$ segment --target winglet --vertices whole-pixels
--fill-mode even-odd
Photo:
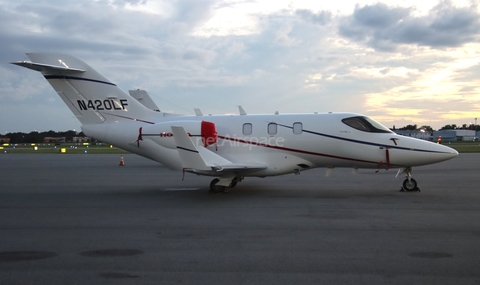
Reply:
[[[201,170],[207,170],[212,169],[207,166],[205,162],[201,156],[197,148],[189,137],[187,133],[183,127],[175,126],[171,127],[173,135],[175,140],[182,165],[185,168],[191,168]]]
[[[243,173],[265,169],[268,168],[264,165],[256,163],[233,163],[215,153],[200,145],[196,146],[183,127],[177,126],[171,126],[172,131],[182,165],[185,170],[196,173],[200,173],[217,174],[221,173],[223,174],[218,176],[232,175],[232,173],[242,172]]]
[[[183,127],[175,126],[171,126],[172,131],[183,168],[192,169],[203,171],[222,171],[224,165],[232,165],[232,162],[218,155],[213,152],[202,146],[196,146],[187,133]]]

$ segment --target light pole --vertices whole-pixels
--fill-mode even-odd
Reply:
[[[475,122],[474,129],[475,133],[474,134],[474,141],[478,140],[477,139],[476,135],[477,129],[477,118],[475,118]]]

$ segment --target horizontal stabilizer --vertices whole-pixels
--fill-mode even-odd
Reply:
[[[17,61],[15,62],[11,62],[11,64],[17,65],[23,67],[37,71],[41,72],[44,74],[48,73],[48,71],[62,72],[77,73],[83,73],[86,71],[84,70],[75,68],[71,68],[65,65],[66,66],[59,66],[40,63],[36,63],[28,61]]]

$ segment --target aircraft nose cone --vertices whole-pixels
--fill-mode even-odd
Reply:
[[[436,151],[439,156],[441,156],[441,160],[448,160],[458,156],[459,152],[454,149],[444,145],[438,144],[433,144],[432,150]]]

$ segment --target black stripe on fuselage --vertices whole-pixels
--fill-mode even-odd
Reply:
[[[91,79],[87,78],[78,77],[61,75],[45,75],[44,77],[47,79],[60,79],[73,80],[77,80],[93,82],[98,83],[105,84],[113,86],[117,86],[114,84],[109,82],[98,80]]]
[[[311,134],[325,137],[333,139],[341,140],[355,143],[374,146],[383,147],[391,149],[397,149],[402,150],[415,151],[431,153],[443,153],[445,152],[436,151],[421,149],[415,149],[397,146],[388,145],[375,143],[346,138],[335,136],[317,132],[306,130],[302,130],[303,132]],[[276,124],[279,126],[291,129],[293,129],[293,127],[288,126],[280,124]]]

